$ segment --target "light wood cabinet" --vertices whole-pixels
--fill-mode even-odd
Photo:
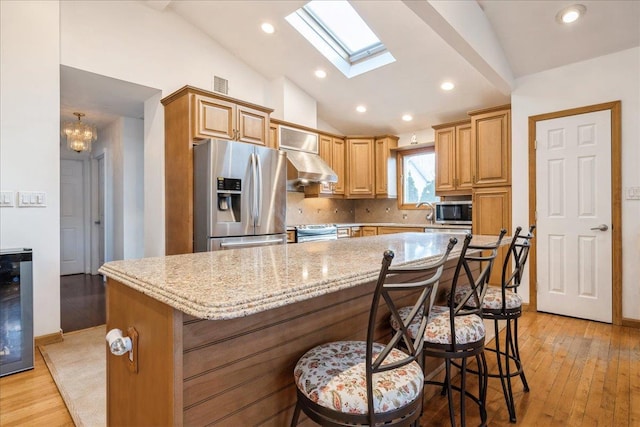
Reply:
[[[436,169],[436,195],[462,195],[471,194],[473,185],[472,166],[472,147],[471,124],[470,120],[451,123],[434,126],[435,134]]]
[[[361,236],[363,237],[370,236],[374,236],[378,234],[378,227],[372,226],[364,226],[362,227],[361,228]]]
[[[269,146],[269,116],[273,110],[223,95],[188,86],[184,87],[160,100],[164,106],[165,126],[165,247],[166,255],[193,253],[193,144],[202,139],[211,138],[233,139],[234,134],[240,141]]]
[[[330,197],[343,198],[345,193],[344,189],[345,177],[345,143],[344,139],[339,138],[328,135],[319,134],[319,155],[332,169],[336,174],[338,178],[337,182],[333,183],[324,183],[312,184],[305,186],[305,197]]]
[[[421,227],[401,227],[384,226],[377,227],[377,235],[392,234],[408,232],[423,232],[425,228]]]
[[[510,235],[511,225],[511,186],[501,187],[474,188],[473,193],[473,234],[498,235],[503,228],[507,230],[507,235]],[[490,279],[490,283],[496,285],[501,285],[502,265],[507,253],[508,246],[502,246],[499,250],[498,255],[495,260]]]
[[[510,105],[506,105],[489,109],[470,112],[471,122],[472,159],[473,187],[506,186],[511,184],[511,120]]]
[[[347,138],[346,143],[346,162],[347,168],[345,194],[346,198],[373,198],[375,194],[375,177],[374,162],[375,158],[374,149],[374,138]]]
[[[390,157],[391,149],[398,147],[398,137],[389,135],[387,135],[380,137],[376,137],[375,142],[375,198],[387,198],[389,193],[388,184],[388,164]]]
[[[270,122],[269,127],[269,146],[273,148],[278,149],[279,147],[279,127],[276,123]]]
[[[269,118],[270,112],[224,99],[209,95],[196,94],[193,98],[195,105],[194,137],[202,139],[211,138],[218,138],[269,146]]]

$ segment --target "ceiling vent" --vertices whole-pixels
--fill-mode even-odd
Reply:
[[[214,76],[214,85],[213,90],[216,92],[221,93],[227,95],[228,93],[228,80],[217,76]]]

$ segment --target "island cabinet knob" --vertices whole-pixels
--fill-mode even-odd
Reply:
[[[128,353],[128,363],[129,369],[133,372],[138,372],[137,361],[137,350],[138,334],[134,327],[129,327],[127,331],[128,335],[124,335],[121,329],[116,328],[112,329],[107,333],[105,338],[108,343],[110,352],[116,356],[121,356]]]

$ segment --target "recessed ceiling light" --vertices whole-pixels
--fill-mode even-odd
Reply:
[[[576,4],[569,6],[562,9],[557,13],[556,18],[557,22],[564,24],[568,24],[574,22],[586,13],[586,6],[579,4]]]
[[[322,70],[323,69],[319,69],[314,72],[315,76],[321,79],[325,78],[327,75],[326,71]]]
[[[444,82],[440,85],[440,89],[445,90],[450,90],[457,86],[450,82]]]
[[[261,25],[261,29],[266,33],[269,34],[273,34],[275,31],[275,29],[273,25],[269,23],[266,22]]]
[[[448,81],[444,81],[440,86],[442,90],[448,91],[452,90],[455,86],[452,82]]]
[[[361,113],[363,113],[367,111],[367,109],[364,105],[360,105],[356,107],[356,111],[357,111]]]
[[[412,115],[408,114],[406,114],[402,116],[402,120],[405,121],[412,121],[413,119]]]

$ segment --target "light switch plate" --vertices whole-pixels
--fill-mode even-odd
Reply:
[[[18,207],[46,207],[46,192],[28,191],[18,191]]]
[[[640,200],[640,187],[628,187],[626,193],[626,199],[629,200]]]
[[[0,207],[14,207],[15,205],[15,196],[13,191],[1,191],[0,194]]]

